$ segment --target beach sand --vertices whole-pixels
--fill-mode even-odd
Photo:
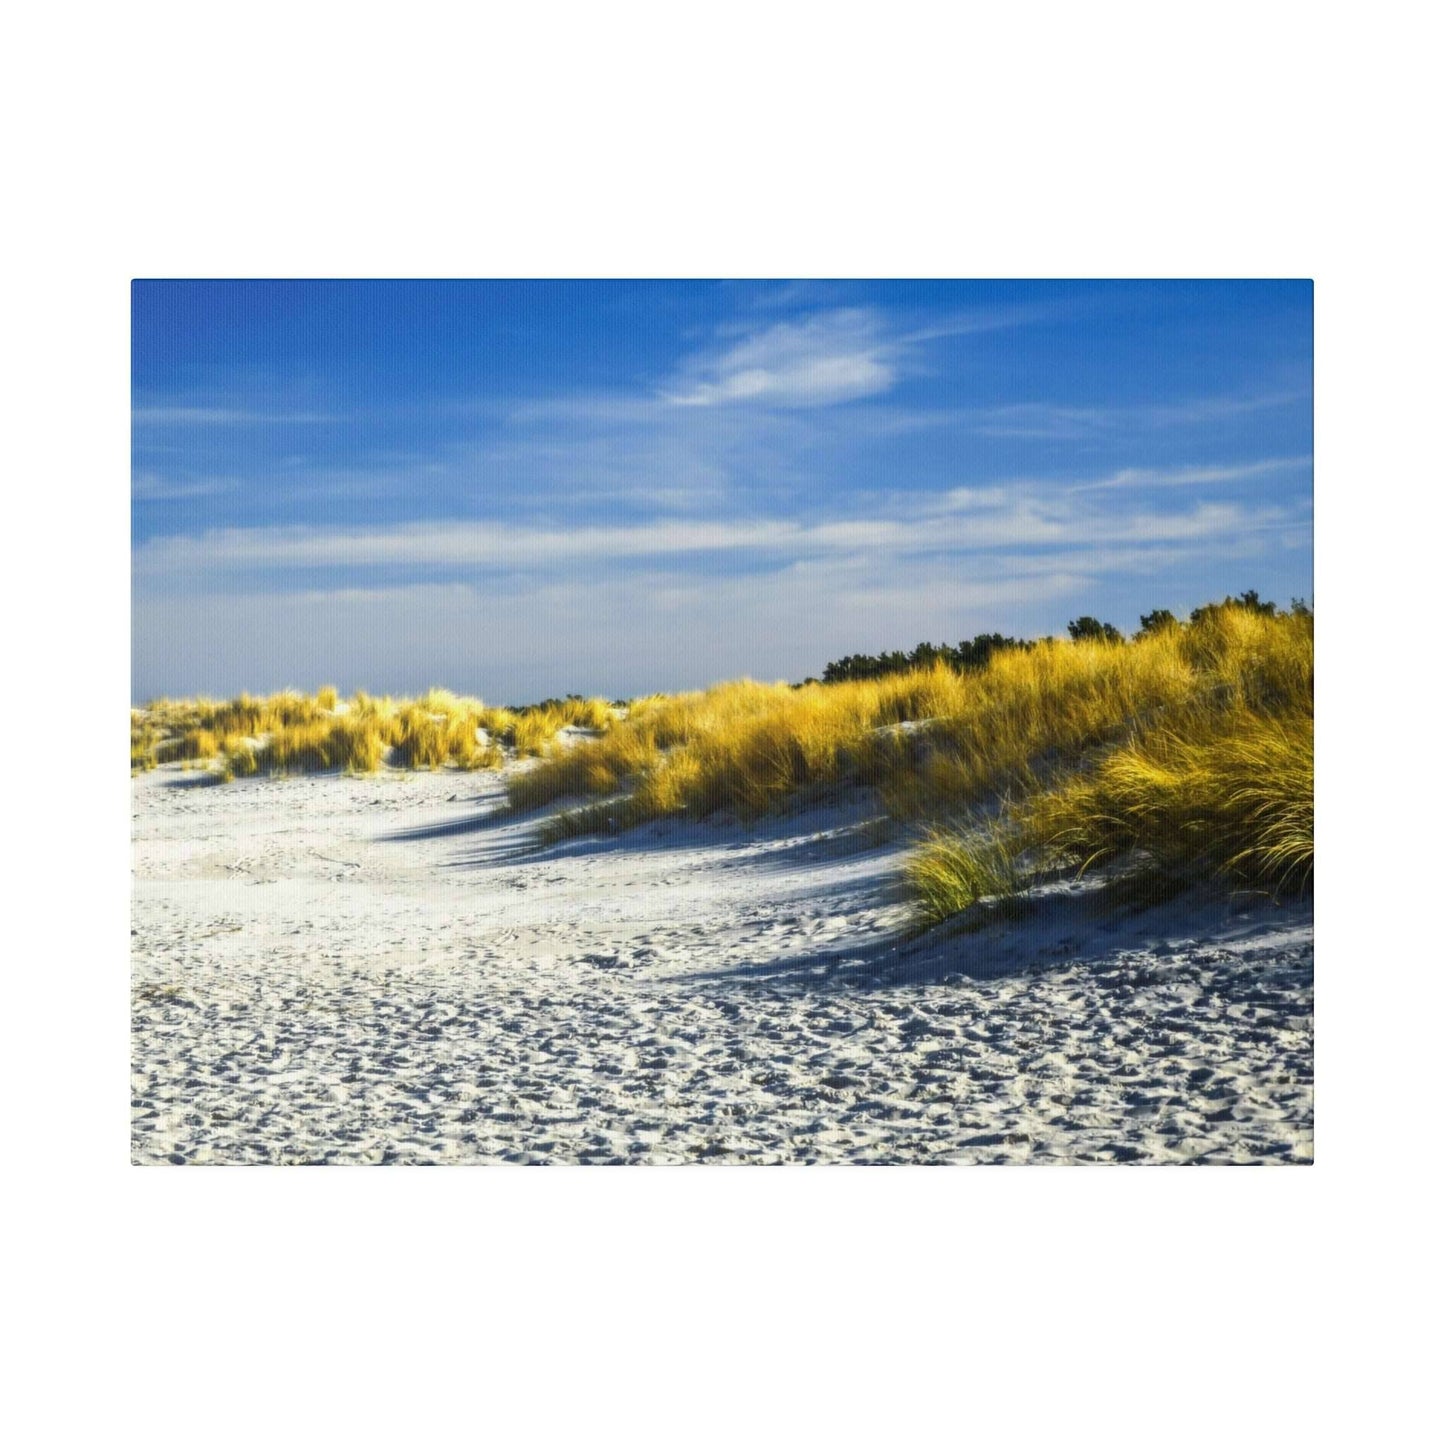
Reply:
[[[132,1156],[135,1163],[818,1162],[1308,1162],[1313,1156],[1313,905],[1194,895],[1140,911],[1101,910],[1095,887],[1062,881],[1043,891],[1021,919],[907,941],[897,883],[904,842],[884,836],[861,796],[753,824],[673,823],[537,850],[534,819],[505,815],[498,775],[453,772],[249,779],[212,787],[172,766],[133,779]]]

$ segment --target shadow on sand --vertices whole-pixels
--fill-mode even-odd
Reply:
[[[494,800],[478,798],[476,802],[493,804],[487,810],[453,820],[398,829],[380,835],[380,841],[395,842],[412,842],[462,836],[518,823],[518,817],[507,810],[504,804],[497,804]]]
[[[985,907],[970,915],[921,933],[899,928],[862,947],[856,940],[841,940],[832,948],[811,950],[802,955],[672,976],[675,982],[726,981],[746,984],[874,989],[935,983],[951,978],[985,980],[1032,975],[1107,956],[1123,946],[1135,946],[1128,920],[1101,904],[1097,889],[1081,888],[1014,900],[1006,907]]]
[[[1109,964],[1128,954],[1140,965],[1252,933],[1271,921],[1288,921],[1295,908],[1280,908],[1262,896],[1231,895],[1215,887],[1055,875],[1021,898],[984,906],[920,934],[899,927],[886,932],[840,938],[835,944],[761,962],[667,975],[668,982],[721,982],[766,988],[879,989],[962,980],[994,980],[1035,975],[1083,964]],[[667,820],[627,831],[542,844],[536,830],[556,809],[519,816],[491,798],[477,798],[485,810],[459,819],[388,832],[383,841],[469,838],[475,845],[445,866],[461,868],[554,863],[579,856],[705,851],[720,855],[722,868],[734,852],[739,867],[795,874],[825,873],[852,858],[875,857],[878,867],[874,905],[884,907],[904,902],[894,862],[907,844],[907,834],[880,832],[876,817],[840,807],[820,830],[817,815],[780,814],[757,820],[742,834],[735,820]],[[839,886],[834,873],[811,892],[793,890],[794,901],[829,898]]]
[[[1199,886],[1165,896],[1131,900],[1092,881],[1053,885],[1002,906],[989,906],[921,934],[897,931],[868,946],[851,940],[796,956],[670,976],[674,982],[723,981],[769,987],[880,989],[954,981],[983,981],[1034,976],[1079,965],[1102,966],[1131,961],[1130,985],[1146,984],[1166,977],[1169,964],[1185,956],[1236,954],[1242,961],[1250,952],[1248,939],[1270,928],[1286,928],[1313,916],[1308,901],[1279,904],[1261,895],[1231,895],[1215,887]]]
[[[740,861],[785,870],[804,871],[862,854],[885,851],[897,830],[881,830],[877,810],[851,800],[833,809],[834,816],[821,826],[815,810],[775,814],[744,823],[724,813],[704,819],[667,818],[621,831],[585,835],[548,843],[538,836],[548,819],[576,808],[576,801],[519,814],[494,798],[479,797],[482,810],[456,819],[399,829],[380,835],[380,841],[410,842],[491,835],[494,841],[454,859],[449,867],[477,867],[532,858],[541,863],[600,854],[664,853],[700,849],[740,855]]]

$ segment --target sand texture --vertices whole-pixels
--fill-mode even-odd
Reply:
[[[896,886],[903,840],[885,838],[860,797],[752,825],[677,823],[537,850],[533,820],[503,815],[498,777],[454,772],[243,780],[210,788],[172,767],[134,779],[132,1158],[138,1163],[801,1162],[1303,1162],[1313,1156],[1313,921],[1311,904],[1195,895],[1142,911],[1100,910],[1094,888],[1060,881],[1013,921],[907,942]]]

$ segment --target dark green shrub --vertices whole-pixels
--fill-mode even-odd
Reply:
[[[1163,609],[1156,609],[1147,614],[1141,615],[1140,621],[1141,625],[1135,636],[1139,638],[1180,625],[1171,610]]]
[[[1075,641],[1099,641],[1111,643],[1123,642],[1123,635],[1111,624],[1102,622],[1088,615],[1070,621],[1067,626],[1070,638]]]

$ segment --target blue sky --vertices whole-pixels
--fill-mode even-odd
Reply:
[[[742,676],[802,679],[841,654],[969,637],[982,630],[1041,636],[1086,611],[1128,629],[1156,605],[1180,611],[1248,586],[1281,601],[1312,594],[1312,288],[1308,282],[140,282],[133,287],[133,696],[319,686],[405,693],[436,683],[505,703],[576,691],[619,697]]]

